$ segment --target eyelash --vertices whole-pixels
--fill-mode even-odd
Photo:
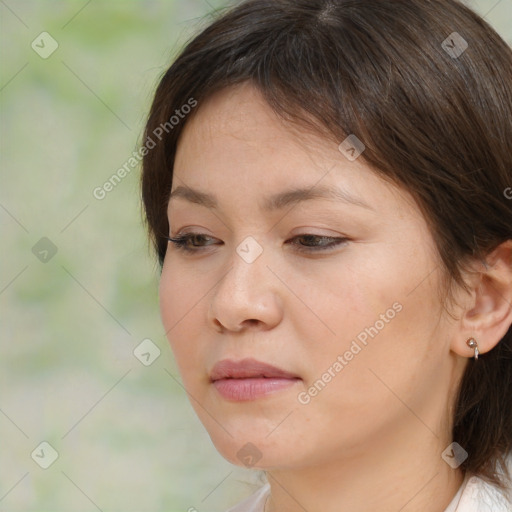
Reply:
[[[312,247],[295,245],[302,248],[298,248],[297,250],[304,253],[325,252],[331,251],[335,249],[339,246],[344,244],[350,239],[342,237],[332,237],[309,234],[303,234],[290,239],[293,240],[303,238],[327,240],[331,241],[328,245]],[[193,249],[186,245],[190,241],[195,237],[202,238],[208,238],[212,239],[212,237],[198,233],[189,233],[173,238],[167,236],[167,240],[172,243],[179,250],[188,253],[196,253],[201,252],[201,248],[206,246],[194,246],[199,248]],[[212,246],[216,244],[208,244]]]

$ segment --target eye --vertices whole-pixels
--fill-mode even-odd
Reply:
[[[177,249],[191,253],[198,252],[200,248],[206,246],[201,244],[201,240],[209,239],[214,240],[213,238],[203,234],[189,233],[182,235],[180,235],[174,238],[170,237],[167,238]],[[212,244],[205,244],[208,245],[214,245]],[[197,243],[199,239],[199,245]]]
[[[292,238],[286,242],[293,246],[299,252],[311,253],[318,252],[327,252],[347,243],[349,239],[345,237],[332,237],[320,235],[308,234],[303,234]],[[207,235],[199,233],[188,233],[174,237],[168,237],[167,240],[173,244],[178,250],[190,253],[196,253],[203,252],[206,247],[213,245],[221,245],[214,242],[216,239]],[[301,239],[304,243],[296,242]]]
[[[301,239],[307,243],[303,244],[292,243],[290,244],[296,246],[297,250],[301,252],[314,252],[334,250],[341,245],[345,244],[348,240],[346,237],[333,237],[310,234],[305,234],[299,235],[290,240],[299,240]]]

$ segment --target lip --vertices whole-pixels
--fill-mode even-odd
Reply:
[[[291,373],[279,368],[257,360],[252,358],[248,358],[238,361],[228,359],[222,360],[215,364],[211,372],[210,377],[212,381],[223,379],[239,379],[263,377],[266,378],[279,378],[292,379],[299,378],[298,375]]]
[[[211,371],[210,378],[211,382],[222,397],[228,400],[235,401],[245,401],[258,399],[285,389],[297,383],[301,378],[297,375],[286,371],[282,369],[251,358],[238,361],[227,359],[217,362]]]

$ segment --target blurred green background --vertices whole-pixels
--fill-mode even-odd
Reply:
[[[226,0],[38,1],[0,0],[1,41],[0,46],[1,177],[0,190],[1,262],[0,273],[0,511],[77,512],[88,511],[221,512],[256,489],[258,475],[228,464],[216,451],[189,404],[161,326],[157,300],[158,268],[148,249],[140,205],[139,166],[128,166],[129,174],[101,200],[92,194],[126,163],[138,147],[145,118],[156,83],[180,47],[210,19],[211,12],[228,4]],[[468,3],[481,14],[512,44],[512,0],[474,0]],[[146,338],[153,342],[139,351],[135,349]],[[40,444],[47,441],[59,456],[52,464],[52,448]]]

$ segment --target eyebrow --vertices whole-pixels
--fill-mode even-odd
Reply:
[[[265,199],[263,206],[263,211],[274,211],[309,200],[326,199],[358,206],[374,211],[374,208],[359,198],[353,196],[341,189],[323,186],[308,188],[297,188],[281,192],[271,196]],[[198,190],[188,186],[179,186],[170,193],[169,202],[173,199],[180,198],[192,203],[197,204],[212,209],[218,209],[218,201],[214,195]]]

